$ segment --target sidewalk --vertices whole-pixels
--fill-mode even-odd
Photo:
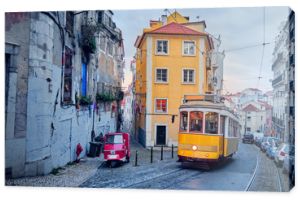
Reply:
[[[281,187],[281,191],[284,192],[289,192],[291,188],[290,187],[290,181],[287,175],[286,175],[282,173],[282,168],[277,168],[277,167],[274,162],[274,161],[269,158],[256,147],[255,148],[257,152],[258,150],[259,155],[258,160],[259,158],[259,165],[258,169],[257,174],[251,187],[249,191],[260,191],[279,192],[279,188]],[[277,169],[279,173],[278,172],[279,177],[277,177]],[[280,178],[280,184],[279,186],[279,182],[278,178]]]
[[[69,164],[60,169],[56,175],[52,174],[47,175],[43,176],[27,177],[22,178],[12,179],[5,180],[5,186],[32,186],[55,187],[77,187],[82,183],[95,174],[98,168],[101,164],[103,160],[102,156],[100,157],[93,158],[87,157],[83,158],[79,163],[75,163]]]
[[[77,187],[96,174],[97,171],[100,167],[104,161],[102,153],[101,156],[93,158],[87,157],[81,159],[80,163],[75,163],[69,164],[59,169],[57,174],[49,174],[44,176],[26,177],[22,178],[12,179],[5,180],[5,186],[31,186],[54,187]],[[131,140],[131,156],[130,163],[126,164],[128,167],[132,167],[135,165],[135,161],[136,151],[138,151],[138,166],[151,165],[150,160],[151,151],[141,146],[140,144],[133,140]],[[161,153],[160,148],[154,148],[153,153],[153,163],[161,162]],[[171,148],[164,148],[163,156],[163,160],[168,160],[172,159],[171,154]],[[174,162],[177,158],[177,149],[174,148]]]

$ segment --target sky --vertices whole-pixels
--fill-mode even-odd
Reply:
[[[270,80],[274,77],[271,69],[272,63],[272,54],[274,46],[275,37],[278,35],[280,24],[287,19],[288,13],[288,7],[244,7],[240,8],[236,8],[204,8],[182,9],[175,9],[180,13],[184,16],[189,16],[191,21],[197,21],[197,16],[199,16],[199,20],[205,20],[207,26],[206,31],[216,37],[221,36],[222,43],[220,49],[225,50],[224,69],[224,92],[234,93],[250,87],[259,89],[265,92],[273,89]],[[126,65],[124,87],[125,87],[132,81],[131,73],[129,69],[131,61],[136,51],[134,45],[137,36],[142,34],[143,28],[149,27],[149,20],[158,20],[161,15],[165,14],[164,9],[150,9],[146,10],[113,10],[114,14],[113,20],[122,31],[124,40]],[[232,51],[231,50],[255,45],[262,44],[264,36],[267,44],[263,54],[263,45],[260,46]],[[259,73],[262,78],[258,81]],[[174,9],[167,9],[172,13]]]

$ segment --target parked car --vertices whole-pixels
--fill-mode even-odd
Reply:
[[[254,141],[255,145],[260,148],[262,140],[262,137],[256,137]]]
[[[279,139],[274,137],[263,137],[260,149],[262,150],[260,151],[266,152],[267,148],[274,143],[279,143]]]
[[[285,173],[289,175],[290,179],[291,179],[296,175],[292,174],[294,173],[295,159],[295,150],[294,146],[291,145],[290,144],[289,149],[284,158],[283,165],[283,173]]]
[[[254,142],[254,138],[253,134],[247,133],[245,134],[244,135],[242,141],[244,143],[248,143],[253,144]]]
[[[272,158],[270,159],[274,159],[278,146],[275,144],[276,145],[271,145],[267,147],[266,153],[267,157]]]
[[[130,137],[128,133],[109,133],[105,135],[104,155],[104,159],[108,165],[115,166],[117,163],[122,162],[129,162],[130,160]]]
[[[275,164],[279,167],[282,167],[284,159],[289,150],[289,145],[285,143],[281,143],[277,149],[276,154],[275,152],[274,160]]]

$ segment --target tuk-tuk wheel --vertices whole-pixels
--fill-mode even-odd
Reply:
[[[129,163],[130,162],[130,158],[127,154],[126,158],[126,162]]]

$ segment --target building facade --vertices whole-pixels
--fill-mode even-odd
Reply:
[[[112,11],[83,11],[77,12],[69,11],[67,12],[39,12],[5,13],[5,64],[6,68],[5,135],[5,165],[6,177],[36,176],[49,173],[53,169],[64,165],[76,159],[76,147],[79,143],[83,148],[82,157],[88,153],[89,144],[98,134],[117,130],[118,122],[118,107],[121,94],[120,90],[123,71],[123,60],[124,52],[121,32],[112,21]],[[99,98],[108,95],[109,99]]]
[[[294,144],[295,144],[295,14],[293,10],[290,10],[289,19],[288,17],[289,35],[289,62],[288,69],[289,77],[288,75],[289,84],[288,82],[289,88],[289,99],[288,103],[289,105],[287,109],[289,113],[288,130],[289,134],[288,139],[289,137],[289,143]]]
[[[213,77],[211,61],[209,61],[213,48],[213,43],[211,38],[205,31],[206,25],[204,21],[194,22],[189,22],[189,17],[185,17],[176,11],[169,15],[162,15],[160,20],[150,20],[150,28],[145,28],[142,35],[137,37],[135,45],[137,49],[136,57],[135,96],[135,110],[137,133],[137,137],[140,143],[146,147],[163,145],[166,146],[177,145],[177,135],[179,127],[179,107],[182,103],[184,95],[190,95],[210,93],[214,92],[213,84],[209,85],[208,76]]]
[[[272,84],[273,90],[273,113],[272,115],[273,131],[276,137],[280,138],[283,142],[288,142],[288,129],[289,113],[287,109],[289,101],[289,77],[289,73],[288,69],[289,63],[289,36],[288,27],[289,27],[287,22],[282,22],[280,32],[276,38],[275,43],[273,54],[273,62],[272,66],[273,76]]]

